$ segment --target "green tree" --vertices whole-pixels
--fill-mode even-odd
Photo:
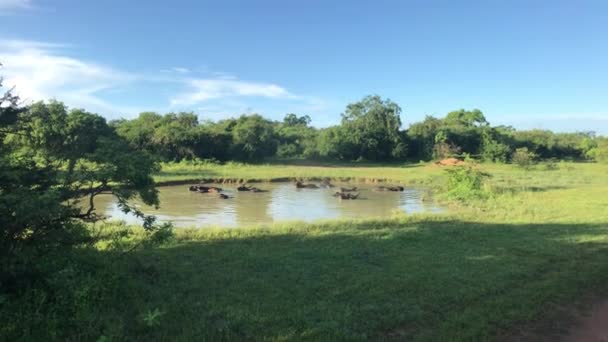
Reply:
[[[587,154],[590,158],[598,162],[603,163],[608,163],[608,137],[601,137],[603,138],[598,138],[596,142],[596,146],[590,149]]]
[[[426,116],[423,121],[411,124],[407,132],[407,136],[409,140],[410,152],[410,156],[418,160],[431,160],[433,157],[433,153],[436,140],[436,136],[443,125],[442,120],[431,116]]]
[[[233,157],[240,160],[255,161],[275,155],[277,147],[277,141],[275,135],[273,124],[268,120],[257,114],[251,115],[243,115],[236,120],[231,124],[229,129],[232,133],[233,138],[232,153]]]
[[[481,158],[485,161],[505,163],[508,159],[511,152],[510,148],[507,144],[500,142],[500,134],[492,128],[490,128],[483,130],[482,137]]]
[[[307,126],[311,123],[311,118],[307,115],[306,115],[299,117],[295,114],[291,113],[287,113],[283,121],[284,126]]]
[[[146,153],[136,151],[111,128],[102,117],[77,109],[69,110],[60,102],[36,103],[28,108],[18,108],[13,100],[0,106],[0,117],[8,117],[15,109],[19,114],[11,121],[4,121],[1,128],[0,189],[0,225],[2,229],[0,240],[0,258],[2,262],[2,273],[0,277],[1,284],[11,284],[25,273],[32,273],[41,255],[58,250],[66,250],[76,245],[92,241],[83,222],[96,220],[100,218],[95,212],[94,197],[102,193],[110,193],[117,197],[121,209],[125,212],[132,212],[143,219],[145,228],[152,236],[159,237],[168,231],[168,226],[156,227],[154,217],[146,216],[128,203],[133,197],[138,196],[147,204],[158,205],[158,197],[151,174],[157,170],[157,165]]]
[[[396,104],[388,99],[384,100],[380,97],[375,95],[365,97],[360,101],[348,105],[345,111],[342,115],[342,129],[338,135],[343,144],[351,149],[346,155],[352,159],[361,158],[368,160],[389,160],[394,154],[403,155],[403,150],[405,147],[405,141],[400,133],[401,121],[400,115],[402,109]],[[396,153],[393,152],[397,149]]]
[[[275,131],[278,141],[277,156],[281,158],[293,158],[300,157],[315,158],[319,155],[315,152],[316,147],[316,130],[308,126],[310,123],[310,117],[306,115],[299,117],[295,114],[290,113],[286,115],[282,123],[275,124]]]
[[[445,125],[450,126],[480,127],[489,125],[483,113],[478,109],[476,109],[469,111],[462,109],[450,112],[449,112],[444,120]]]

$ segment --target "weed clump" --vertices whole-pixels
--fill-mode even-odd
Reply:
[[[526,147],[522,147],[515,150],[511,158],[512,162],[520,167],[525,169],[529,169],[535,162],[536,157],[537,157],[535,153],[530,151]]]
[[[461,166],[444,170],[447,174],[447,187],[445,195],[449,200],[466,201],[485,198],[489,195],[484,186],[485,180],[491,176],[489,174],[473,168],[472,167]]]

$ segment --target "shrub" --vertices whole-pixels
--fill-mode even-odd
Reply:
[[[506,163],[507,159],[510,152],[510,148],[508,145],[498,142],[494,140],[488,140],[483,143],[482,149],[481,156],[484,161],[494,162],[501,163]]]
[[[279,146],[277,150],[276,156],[280,158],[292,158],[296,157],[300,154],[296,145],[291,143],[289,144],[285,144],[279,145]]]
[[[439,160],[444,159],[449,157],[453,157],[459,155],[461,151],[461,148],[453,144],[452,144],[445,142],[438,142],[440,143],[436,143],[433,149],[433,154],[435,159]]]
[[[487,193],[484,189],[484,182],[490,175],[481,171],[469,167],[460,166],[444,170],[447,172],[447,188],[446,197],[453,200],[464,201],[486,197]]]
[[[596,162],[603,163],[608,163],[608,139],[602,139],[604,140],[599,140],[597,146],[591,149],[587,152],[587,157],[596,161]]]
[[[516,151],[512,154],[511,161],[520,167],[527,169],[532,165],[533,165],[536,158],[536,154],[530,151],[529,151],[527,147],[523,147],[515,150]]]

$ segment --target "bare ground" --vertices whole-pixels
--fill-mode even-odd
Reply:
[[[548,310],[548,317],[537,322],[531,322],[509,332],[497,338],[502,341],[550,341],[573,342],[608,342],[608,297],[587,297],[570,305],[564,306],[555,306],[550,310]]]
[[[595,303],[590,313],[581,318],[562,341],[567,342],[576,342],[581,341],[588,342],[608,342],[608,298]]]

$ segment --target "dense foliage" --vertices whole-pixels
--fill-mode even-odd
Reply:
[[[517,149],[525,149],[539,159],[591,160],[606,161],[608,153],[606,138],[595,136],[594,132],[557,133],[546,130],[518,131],[511,127],[491,125],[480,110],[458,110],[450,112],[443,118],[428,116],[422,121],[411,124],[406,130],[402,125],[401,108],[393,101],[376,96],[367,96],[360,101],[347,105],[340,124],[325,128],[312,128],[310,117],[288,113],[282,121],[268,120],[258,114],[245,115],[216,122],[199,120],[194,113],[171,113],[164,115],[147,112],[132,120],[111,121],[111,125],[134,149],[146,151],[161,161],[176,161],[196,159],[259,161],[271,158],[286,159],[304,159],[338,161],[412,161],[440,159],[451,157],[471,157],[479,160],[504,163],[513,161]]]
[[[59,250],[64,253],[74,246],[90,243],[94,240],[84,222],[94,222],[100,218],[95,212],[94,197],[102,193],[112,193],[118,198],[121,209],[126,212],[132,212],[141,217],[148,232],[166,232],[167,226],[160,230],[155,230],[154,218],[146,216],[130,205],[128,201],[137,195],[145,204],[158,205],[158,197],[151,174],[157,170],[157,163],[146,153],[134,149],[109,126],[101,116],[78,109],[69,110],[60,102],[36,103],[24,109],[18,105],[18,98],[9,91],[0,98],[0,228],[0,291],[7,292],[22,290],[27,282],[31,282],[38,277],[41,258]]]

